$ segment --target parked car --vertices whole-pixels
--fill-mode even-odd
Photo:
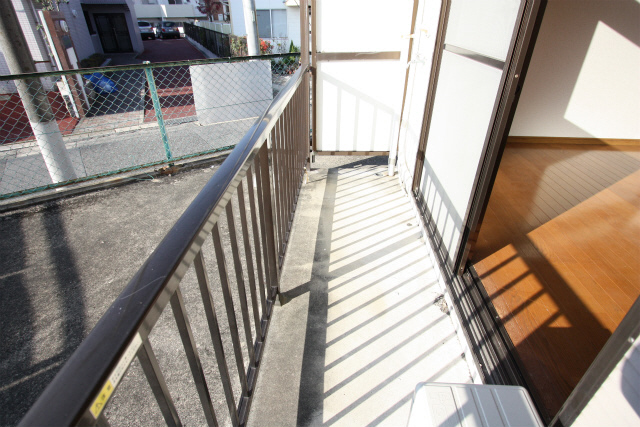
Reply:
[[[144,40],[148,39],[155,40],[156,36],[155,32],[155,28],[149,22],[145,21],[138,21],[138,24],[140,31],[142,39]]]
[[[160,31],[159,36],[161,39],[170,38],[180,38],[180,32],[177,22],[165,21],[160,24]]]

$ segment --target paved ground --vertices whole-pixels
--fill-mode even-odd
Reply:
[[[77,176],[89,176],[166,159],[166,153],[157,124],[151,123],[148,128],[136,129],[117,128],[109,132],[98,133],[94,136],[77,140],[70,140],[67,145]],[[249,119],[230,123],[202,126],[197,122],[178,123],[167,127],[169,147],[174,157],[205,151],[236,144],[242,137],[256,119]],[[0,194],[8,193],[46,185],[51,183],[44,161],[36,144],[30,143],[0,147]]]
[[[205,59],[204,55],[184,38],[179,39],[163,40],[160,39],[143,41],[144,51],[142,54],[130,53],[105,55],[111,59],[110,65],[123,65],[140,64],[144,61],[149,61],[153,63],[160,62],[177,61],[197,59]]]
[[[276,309],[272,320],[249,422],[252,426],[405,426],[407,421],[414,389],[419,381],[473,382],[446,303],[414,213],[396,178],[387,177],[386,158],[359,160],[337,167],[332,158],[318,157],[318,162],[300,196],[290,244],[282,275],[283,306]]]
[[[206,59],[205,55],[196,48],[188,41],[184,38],[179,39],[172,39],[164,40],[160,39],[143,41],[145,51],[137,57],[141,61],[149,61],[153,63],[160,62],[176,61],[200,59]]]

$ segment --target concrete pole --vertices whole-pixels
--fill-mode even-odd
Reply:
[[[75,171],[45,92],[39,78],[14,80],[47,168],[53,183],[61,182],[76,178]],[[9,70],[13,74],[33,73],[37,71],[28,46],[19,23],[11,0],[0,0],[0,47],[5,57]]]
[[[255,0],[243,0],[243,6],[245,26],[247,34],[247,40],[248,56],[256,56],[260,55],[260,50],[257,27],[257,19],[255,5]]]

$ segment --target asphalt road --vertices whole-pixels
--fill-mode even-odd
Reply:
[[[177,61],[201,59],[206,59],[205,55],[193,46],[190,42],[183,38],[179,39],[172,39],[162,40],[160,39],[143,41],[144,51],[137,59],[141,61],[149,61],[153,63],[160,62]]]

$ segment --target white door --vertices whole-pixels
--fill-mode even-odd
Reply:
[[[451,267],[459,268],[464,260],[469,231],[469,214],[488,153],[495,153],[495,145],[488,151],[489,143],[494,144],[500,132],[496,133],[496,126],[505,124],[504,118],[515,104],[510,104],[504,94],[513,93],[514,81],[519,76],[513,71],[522,64],[513,47],[529,43],[518,37],[519,30],[531,30],[522,26],[524,16],[531,13],[533,0],[450,0],[449,12],[431,117],[426,129],[426,144],[420,182],[416,192],[429,216],[439,244],[446,254]]]

